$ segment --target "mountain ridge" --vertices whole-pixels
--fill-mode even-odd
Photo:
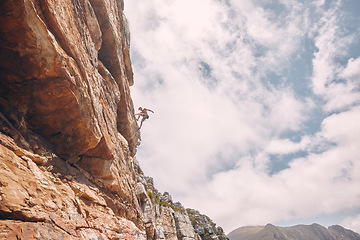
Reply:
[[[346,240],[360,240],[360,235],[357,233],[338,225],[329,226],[328,228],[315,223],[309,225],[305,225],[301,224],[293,226],[287,227],[281,227],[270,224],[263,226],[246,226],[238,228],[232,231],[227,235],[230,240],[275,240],[275,239],[282,240]]]

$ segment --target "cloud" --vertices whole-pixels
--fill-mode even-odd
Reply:
[[[138,150],[137,157],[145,173],[154,177],[155,185],[162,191],[170,191],[174,200],[179,200],[187,207],[196,208],[207,214],[228,231],[243,225],[273,223],[313,218],[319,214],[332,214],[344,210],[353,211],[360,208],[359,190],[360,180],[356,173],[360,171],[359,160],[357,148],[360,142],[359,115],[359,97],[360,57],[353,54],[350,58],[348,51],[355,41],[354,34],[348,33],[344,21],[340,1],[309,1],[302,2],[289,0],[273,1],[224,1],[202,0],[197,2],[181,1],[140,0],[136,2],[127,2],[125,10],[129,19],[132,36],[132,56],[135,84],[131,90],[136,108],[142,106],[155,110],[142,128],[142,143]],[[296,67],[303,71],[299,77],[289,74]]]
[[[348,61],[346,68],[344,68],[340,74],[340,77],[344,78],[350,81],[355,83],[360,77],[360,58],[355,58],[357,59],[351,58]]]
[[[342,23],[342,16],[338,14],[339,8],[341,6],[339,0],[331,11],[326,12],[320,20],[319,24],[316,28],[317,35],[315,38],[315,45],[319,50],[314,54],[313,65],[313,73],[312,80],[314,93],[322,96],[327,103],[324,106],[324,110],[328,112],[341,110],[350,106],[355,103],[358,103],[359,97],[358,84],[357,80],[359,79],[358,70],[355,69],[359,61],[350,58],[346,67],[342,66],[337,59],[344,57],[347,53],[347,50],[354,40],[355,35],[347,33],[341,25]]]
[[[357,147],[360,140],[359,124],[355,121],[360,118],[360,108],[356,108],[349,111],[328,117],[323,124],[322,131],[318,133],[334,143],[333,147],[321,153],[311,153],[308,157],[295,159],[290,163],[290,167],[272,176],[256,168],[250,158],[240,158],[235,169],[216,174],[206,188],[196,189],[192,192],[198,200],[197,207],[208,210],[211,216],[216,216],[223,223],[227,231],[243,225],[274,223],[291,219],[307,219],[319,214],[333,214],[338,211],[356,209],[360,208],[360,189],[358,188],[360,181],[358,174],[360,170],[360,164]],[[294,150],[300,147],[286,141],[285,148]],[[308,142],[307,138],[301,142]]]
[[[344,219],[341,224],[343,226],[346,228],[351,229],[353,229],[355,232],[360,233],[360,214],[358,214],[354,216],[350,216]]]
[[[275,139],[271,140],[265,150],[267,152],[270,154],[286,154],[293,153],[297,152],[301,150],[305,150],[308,145],[309,143],[310,145],[310,138],[306,135],[300,142],[296,143],[288,139]]]

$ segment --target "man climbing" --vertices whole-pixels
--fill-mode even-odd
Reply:
[[[152,110],[140,107],[138,109],[140,112],[136,114],[134,114],[138,116],[137,118],[137,122],[141,116],[142,118],[139,129],[140,131],[140,127],[141,128],[144,121],[149,118],[148,111],[152,112],[153,114],[154,112]]]

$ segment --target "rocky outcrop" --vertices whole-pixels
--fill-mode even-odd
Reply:
[[[141,184],[138,188],[138,195],[143,196],[140,204],[147,222],[147,232],[153,237],[150,239],[185,240],[228,240],[221,227],[216,227],[216,225],[210,218],[205,215],[201,214],[196,210],[190,209],[185,209],[180,202],[173,202],[172,196],[168,192],[160,193],[154,186],[153,179],[144,175],[138,165],[138,161],[135,161],[135,169],[139,170],[138,175],[138,184]],[[148,194],[145,196],[145,191]]]
[[[144,175],[139,166],[134,167],[139,170],[138,175],[138,182],[142,185],[141,189],[144,188],[147,194],[145,198],[141,201],[141,205],[147,224],[147,228],[148,236],[151,236],[151,239],[182,240],[199,240],[201,239],[195,232],[188,215],[181,203],[173,203],[172,196],[167,192],[161,193],[156,189],[152,178]],[[136,166],[138,163],[136,160]]]
[[[55,239],[91,239],[109,239],[125,239],[126,235],[132,239],[145,239],[145,232],[141,230],[142,226],[141,222],[135,220],[131,215],[133,210],[129,209],[130,204],[125,203],[116,193],[109,192],[76,168],[66,164],[54,154],[42,156],[34,154],[30,155],[24,155],[6,146],[14,144],[12,139],[0,133],[1,144],[0,149],[0,195],[0,236],[4,239]],[[36,158],[46,158],[54,165],[40,166],[32,160],[32,155]]]
[[[174,214],[174,216],[176,227],[178,239],[185,240],[191,240],[195,239],[195,232],[191,224],[189,217],[185,212],[181,211],[175,211]]]
[[[22,238],[21,234],[28,233],[39,239],[48,239],[46,233],[52,232],[65,238],[85,238],[91,235],[106,239],[128,235],[140,239],[145,239],[146,235],[143,215],[135,192],[136,182],[133,159],[139,140],[139,134],[129,88],[133,81],[129,51],[129,33],[126,19],[123,13],[123,2],[116,0],[97,1],[81,0],[5,0],[0,2],[0,80],[0,151],[1,175],[0,206],[2,234]]]
[[[202,214],[199,211],[192,209],[187,208],[186,211],[191,221],[193,227],[196,233],[200,236],[202,240],[229,240],[228,238],[221,227],[217,227],[215,223],[207,216]]]
[[[231,240],[253,240],[264,239],[269,240],[273,239],[288,240],[305,240],[309,239],[316,240],[360,240],[360,235],[350,230],[348,230],[338,225],[331,226],[327,228],[317,224],[307,225],[298,225],[290,227],[278,227],[268,223],[265,227],[262,226],[244,227],[239,228],[229,233],[228,236]]]
[[[136,148],[141,142],[129,88],[134,82],[130,58],[130,35],[126,18],[123,12],[125,4],[120,0],[3,0],[0,4],[0,208],[0,239],[133,239],[137,240],[160,239],[200,240],[200,236],[195,232],[189,215],[180,203],[174,203],[169,193],[160,194],[154,186],[152,179],[144,175],[135,157]]]

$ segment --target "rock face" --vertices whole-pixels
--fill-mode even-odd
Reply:
[[[242,227],[235,230],[228,234],[229,240],[256,240],[260,239],[269,240],[275,239],[286,240],[309,240],[307,239],[316,240],[360,240],[360,235],[350,230],[345,229],[338,225],[331,226],[327,228],[317,224],[307,225],[298,225],[291,227],[278,227],[268,223],[265,227],[258,226],[250,227]]]
[[[1,146],[0,150],[1,174],[0,211],[2,222],[3,235],[22,237],[19,233],[27,233],[39,239],[47,239],[43,235],[50,231],[65,238],[90,235],[105,238],[119,237],[124,235],[135,236],[139,239],[145,239],[145,226],[142,213],[134,191],[135,181],[133,165],[133,158],[139,138],[129,87],[133,83],[131,66],[129,56],[129,36],[126,18],[123,14],[123,6],[121,1],[23,0],[5,0],[0,3],[1,32],[0,51],[0,111],[0,132]]]
[[[134,155],[140,139],[129,87],[134,83],[129,51],[130,45],[130,35],[126,18],[123,13],[124,5],[122,0],[1,0],[0,5],[0,214],[0,239],[174,239],[191,240],[200,238],[192,226],[190,217],[180,203],[173,203],[170,193],[160,194],[155,188],[151,178],[144,176]]]
[[[208,216],[201,214],[196,210],[187,208],[186,211],[189,216],[190,219],[196,233],[200,236],[202,240],[229,240],[229,239],[225,234],[222,228],[220,227],[216,227],[216,225]]]
[[[169,239],[173,240],[177,239],[182,240],[229,240],[226,236],[221,227],[216,227],[216,225],[210,218],[205,215],[200,214],[197,210],[189,209],[190,208],[185,209],[180,202],[173,202],[171,195],[168,192],[160,193],[154,186],[152,178],[144,176],[141,171],[138,175],[139,180],[143,185],[147,192],[147,197],[143,200],[141,205],[144,210],[145,219],[147,219],[149,224],[154,231],[154,239]]]
[[[168,192],[160,193],[155,187],[152,178],[145,176],[138,165],[137,160],[135,163],[137,171],[138,182],[142,184],[146,192],[146,196],[140,203],[147,224],[146,227],[149,239],[184,240],[201,240],[201,238],[197,235],[185,210],[181,203],[176,203],[174,204],[171,196]]]

